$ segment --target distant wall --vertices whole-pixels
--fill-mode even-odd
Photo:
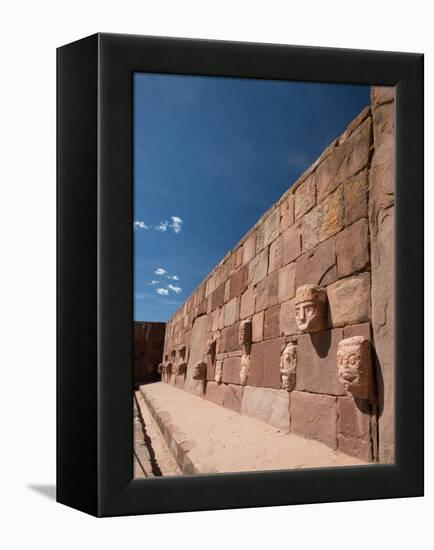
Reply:
[[[162,359],[163,354],[165,331],[165,323],[153,322],[140,322],[136,321],[134,324],[134,357],[133,380],[134,384],[138,385],[145,382],[159,379],[158,366]]]
[[[324,152],[319,158],[258,221],[233,250],[229,252],[167,323],[164,352],[167,357],[174,357],[180,347],[186,345],[186,359],[204,355],[204,337],[217,339],[216,355],[203,357],[207,364],[205,398],[244,414],[259,418],[281,429],[319,440],[333,448],[369,461],[393,462],[394,452],[393,292],[394,288],[394,103],[393,88],[374,88],[371,93],[372,102]],[[370,338],[372,345],[375,393],[372,399],[362,400],[347,396],[337,377],[336,354],[339,341],[354,335]],[[312,335],[299,333],[295,321],[294,296],[298,287],[307,284],[319,285],[327,292],[327,329]],[[286,342],[297,340],[297,365],[295,390],[289,392],[281,389],[280,358]],[[247,385],[240,385],[241,347],[238,342],[239,322],[245,319],[252,319],[252,345],[250,351],[250,370]],[[174,373],[165,380],[183,388],[185,375]],[[215,380],[215,365],[223,360],[223,380],[219,385]],[[187,380],[191,378],[194,361],[188,361]]]

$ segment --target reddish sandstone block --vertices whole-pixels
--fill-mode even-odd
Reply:
[[[285,265],[295,260],[301,253],[301,248],[300,229],[298,224],[294,224],[282,233],[282,265]]]
[[[268,216],[264,222],[263,226],[264,238],[264,246],[267,247],[271,243],[278,237],[280,229],[280,212],[279,208],[275,208],[272,213]]]
[[[244,319],[252,316],[255,310],[255,303],[256,295],[254,287],[250,287],[242,294],[241,298],[240,313],[240,319]]]
[[[244,291],[247,285],[248,279],[248,271],[246,266],[242,267],[231,276],[229,280],[229,300],[233,299],[232,298],[240,296]]]
[[[367,217],[368,185],[367,171],[365,171],[344,183],[344,222],[345,226],[350,225],[361,218]]]
[[[263,340],[264,315],[264,311],[262,311],[252,316],[252,342],[259,342]]]
[[[311,249],[316,246],[319,242],[319,231],[321,219],[321,207],[317,206],[309,212],[302,217],[300,221],[300,233],[301,237],[302,249],[303,253]]]
[[[394,103],[390,103],[379,107],[373,112],[374,128],[374,140],[376,148],[385,142],[394,139]]]
[[[344,277],[350,275],[355,272],[365,269],[369,262],[368,227],[368,222],[366,218],[363,218],[352,225],[343,230],[336,237],[336,249],[338,272],[339,277]]]
[[[237,412],[240,412],[243,395],[244,391],[244,387],[230,384],[226,388],[223,398],[223,406]]]
[[[318,237],[320,242],[336,234],[343,228],[344,220],[344,213],[343,186],[341,186],[335,191],[326,197],[319,207],[319,220]]]
[[[305,214],[315,206],[316,198],[315,178],[315,174],[311,174],[295,191],[294,196],[294,203],[295,219],[298,219]]]
[[[217,308],[222,306],[224,304],[224,300],[225,286],[223,282],[212,294],[211,297],[211,310],[213,311]]]
[[[359,458],[366,461],[372,461],[371,421],[371,416],[369,402],[362,400],[356,400],[350,397],[341,397],[337,399],[339,451]]]
[[[281,266],[282,258],[282,252],[281,237],[279,236],[270,244],[269,248],[269,252],[268,273],[270,273],[277,269]]]
[[[256,254],[257,254],[262,251],[265,245],[265,232],[264,223],[262,223],[256,230]]]
[[[278,298],[279,304],[289,299],[294,297],[295,293],[295,276],[296,270],[295,268],[296,264],[294,262],[279,269],[278,282]]]
[[[327,288],[327,293],[329,304],[329,323],[334,327],[354,324],[368,321],[370,313],[370,274],[367,272],[355,276],[339,280],[334,283]]]
[[[371,330],[370,323],[361,323],[355,325],[349,326],[344,328],[344,338],[349,338],[355,336],[361,336],[369,340],[371,339]]]
[[[371,101],[374,108],[384,103],[394,101],[395,92],[395,88],[392,86],[371,86]]]
[[[206,386],[206,392],[204,398],[217,404],[223,406],[223,399],[225,391],[227,386],[224,384],[219,384],[214,381],[212,382],[209,381]]]
[[[264,342],[259,342],[257,343],[253,343],[251,349],[251,350],[248,381],[248,385],[257,387],[263,385],[264,355],[263,356],[264,348]]]
[[[290,397],[287,391],[268,388],[257,388],[245,386],[241,407],[241,413],[272,425],[288,433],[290,427],[289,404]]]
[[[282,303],[280,307],[280,319],[279,323],[280,327],[280,332],[281,336],[288,335],[294,335],[298,333],[298,328],[296,324],[295,315],[295,306],[294,299],[292,299]]]
[[[268,249],[265,249],[260,253],[253,258],[249,264],[249,283],[253,285],[257,284],[266,277],[268,268]]]
[[[296,433],[305,437],[314,439],[324,443],[333,449],[337,449],[337,413],[336,398],[331,396],[297,391],[291,392],[290,414],[291,416],[291,429]]]
[[[345,395],[345,392],[338,379],[337,358],[337,349],[339,341],[342,340],[343,332],[340,328],[311,334],[302,334],[297,337],[297,362],[296,385],[297,390],[321,394],[340,395]]]
[[[239,304],[239,298],[234,298],[225,305],[224,316],[224,325],[229,326],[236,322],[239,318],[239,312],[238,314]]]
[[[238,268],[242,265],[243,261],[243,245],[241,245],[236,251],[235,264],[234,268]]]
[[[256,253],[256,233],[253,231],[251,235],[247,238],[243,245],[243,258],[242,262],[244,266],[245,265],[253,259]]]
[[[318,245],[313,249],[297,259],[295,271],[295,285],[297,288],[305,284],[322,285],[330,284],[337,279],[336,266],[335,238],[331,238]]]
[[[256,299],[255,308],[256,312],[263,310],[274,305],[278,303],[278,273],[279,272],[275,271],[258,284],[256,291]]]
[[[221,353],[225,353],[241,349],[239,342],[238,334],[239,330],[239,323],[236,323],[222,330],[220,338],[218,352]]]
[[[294,210],[293,206],[294,198],[293,194],[289,194],[281,204],[280,207],[281,227],[279,228],[283,231],[293,224],[294,220]]]
[[[278,389],[281,387],[280,380],[280,358],[284,340],[280,338],[263,341],[263,381],[262,386]]]
[[[278,304],[265,310],[264,325],[264,339],[268,339],[277,338],[280,336],[280,305]]]
[[[241,357],[228,357],[223,360],[223,377],[222,379],[224,383],[239,384],[240,382],[240,375]]]

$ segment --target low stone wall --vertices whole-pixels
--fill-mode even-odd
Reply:
[[[228,408],[263,420],[281,429],[319,440],[333,448],[368,461],[394,462],[393,327],[394,139],[393,88],[372,88],[372,102],[324,152],[320,157],[259,220],[234,249],[229,252],[167,323],[164,349],[163,380]]]
[[[158,366],[163,355],[165,331],[165,323],[155,322],[148,322],[134,321],[134,355],[133,382],[136,387],[148,381],[154,381],[159,379]]]

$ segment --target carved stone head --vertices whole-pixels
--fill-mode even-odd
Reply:
[[[215,380],[219,385],[222,381],[223,371],[223,362],[222,360],[218,360],[216,363],[215,372]]]
[[[216,339],[209,339],[206,344],[205,353],[205,355],[215,355],[216,349]]]
[[[370,343],[369,340],[361,336],[356,336],[341,340],[338,345],[337,357],[338,371],[338,377],[346,392],[354,397],[368,400],[371,386],[372,366]]]
[[[297,354],[297,347],[295,342],[289,342],[285,347],[282,353],[280,363],[281,385],[284,390],[291,391],[295,388],[296,378]]]
[[[326,294],[324,290],[314,285],[305,285],[297,288],[295,299],[295,310],[297,327],[300,331],[310,333],[317,332],[326,328]]]
[[[193,374],[192,378],[196,380],[201,380],[205,379],[206,375],[206,363],[202,361],[199,361],[194,365]]]
[[[252,338],[252,322],[249,318],[245,320],[241,321],[239,327],[239,345],[245,346],[249,346],[251,344]]]
[[[240,379],[240,384],[242,385],[246,385],[248,380],[249,372],[250,360],[250,356],[246,354],[243,354],[241,358]]]

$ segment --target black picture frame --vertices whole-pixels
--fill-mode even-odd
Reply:
[[[122,35],[95,34],[57,50],[57,254],[58,305],[57,360],[57,501],[96,516],[110,516],[418,496],[423,493],[423,55],[416,54]],[[396,319],[395,326],[396,358],[396,464],[378,465],[175,477],[133,480],[132,371],[133,281],[133,72],[149,72],[322,82],[355,83],[396,86]]]

